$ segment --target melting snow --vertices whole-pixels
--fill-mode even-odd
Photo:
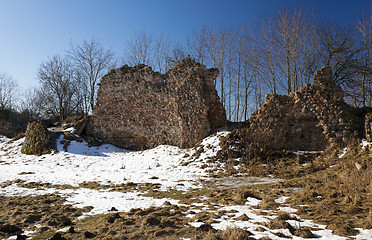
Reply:
[[[69,185],[75,187],[84,182],[94,181],[103,184],[119,184],[131,182],[138,183],[149,183],[160,184],[160,190],[166,190],[170,188],[184,191],[203,187],[201,179],[209,179],[207,169],[200,168],[208,158],[214,156],[219,149],[219,138],[228,132],[220,132],[215,135],[205,139],[200,143],[204,150],[198,158],[188,164],[181,164],[188,159],[184,156],[191,155],[197,150],[193,149],[182,149],[172,146],[161,146],[144,151],[132,151],[124,150],[108,144],[97,147],[89,147],[86,142],[71,142],[66,151],[63,149],[62,136],[57,140],[57,153],[40,156],[21,155],[20,150],[23,139],[12,142],[7,138],[0,136],[0,183],[19,179],[29,182],[36,182]],[[61,189],[51,188],[39,189],[23,188],[13,184],[5,184],[0,189],[0,195],[9,196],[37,195],[51,193],[67,197],[67,202],[79,207],[92,206],[93,208],[87,215],[106,213],[113,207],[121,211],[128,211],[133,208],[146,208],[152,206],[161,206],[166,200],[174,204],[178,204],[178,201],[171,199],[157,199],[141,196],[141,192],[135,191],[126,193],[103,190],[95,190],[84,188],[73,188]],[[297,240],[302,238],[292,236],[288,231],[283,229],[269,231],[263,224],[276,217],[273,212],[267,211],[267,215],[256,215],[259,210],[254,208],[262,201],[249,196],[244,206],[219,206],[221,210],[233,210],[234,213],[227,213],[212,226],[217,229],[224,229],[228,227],[239,227],[251,231],[255,238],[266,237],[274,239],[282,239],[272,233],[278,231]],[[301,220],[301,223],[291,222],[292,226],[303,226],[316,227],[322,230],[312,231],[322,239],[347,239],[332,234],[331,230],[326,230],[326,226],[316,224],[308,220]],[[291,213],[297,210],[285,205],[287,197],[281,197],[275,201],[281,205],[279,209]],[[360,229],[360,234],[354,239],[371,239],[372,231]],[[232,219],[242,215],[245,214],[249,217],[249,221],[239,221]],[[272,182],[274,179],[259,179],[259,183]],[[204,223],[201,222],[190,222],[190,225],[197,227]],[[268,230],[264,232],[256,231],[258,226]],[[237,179],[233,181],[242,181],[244,185],[248,180]],[[200,204],[194,204],[189,208],[198,208]],[[203,210],[197,209],[192,209],[195,213]],[[227,183],[225,187],[235,186]],[[256,181],[257,179],[249,179],[249,181]],[[190,213],[188,217],[194,217]],[[210,164],[209,168],[215,167]]]

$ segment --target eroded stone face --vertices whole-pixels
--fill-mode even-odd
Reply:
[[[249,122],[249,132],[253,133],[257,136],[266,136],[268,144],[271,144],[273,149],[302,150],[323,150],[328,146],[340,147],[356,138],[360,138],[362,135],[363,116],[359,110],[346,104],[343,99],[344,94],[341,88],[333,82],[331,68],[327,66],[315,71],[313,85],[308,84],[296,92],[286,95],[271,94],[266,96],[264,105],[257,111],[252,116]]]
[[[97,96],[97,103],[87,128],[87,133],[102,139],[115,145],[129,149],[145,149],[164,144],[175,145],[182,147],[191,147],[213,131],[226,125],[226,114],[215,89],[214,82],[218,75],[218,69],[209,69],[188,57],[164,75],[153,71],[150,67],[143,65],[132,67],[124,66],[118,69],[112,70],[102,78]]]

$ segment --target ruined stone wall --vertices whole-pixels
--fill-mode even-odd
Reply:
[[[249,131],[257,136],[263,136],[267,138],[267,142],[272,144],[272,149],[303,150],[323,150],[328,146],[341,147],[353,139],[362,137],[364,121],[362,114],[359,110],[346,104],[343,99],[344,94],[342,90],[332,79],[332,72],[330,67],[326,66],[315,72],[314,76],[313,85],[309,84],[287,96],[274,94],[267,95],[263,106],[253,114],[249,122]]]
[[[87,133],[102,139],[115,145],[129,149],[144,149],[164,144],[176,145],[182,147],[191,147],[216,129],[226,125],[226,114],[215,89],[214,82],[218,75],[218,69],[209,69],[188,57],[164,75],[153,71],[150,67],[143,65],[132,67],[124,66],[118,69],[112,70],[102,78],[97,96],[97,102],[87,128]]]

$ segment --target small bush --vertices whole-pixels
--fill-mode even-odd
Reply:
[[[47,147],[49,142],[49,133],[43,123],[39,122],[33,122],[28,124],[25,136],[25,140],[22,146],[21,151],[23,154],[34,155],[40,155],[48,151]]]

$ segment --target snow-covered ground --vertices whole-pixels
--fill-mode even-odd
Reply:
[[[133,208],[146,208],[152,206],[161,206],[166,200],[174,204],[178,204],[178,200],[168,199],[158,199],[144,196],[140,191],[124,192],[109,191],[109,189],[97,190],[79,187],[83,182],[98,182],[102,184],[149,183],[160,184],[160,190],[174,189],[182,191],[204,187],[203,180],[210,180],[207,170],[215,167],[209,163],[207,168],[201,166],[206,164],[206,160],[216,154],[219,149],[219,137],[227,135],[225,131],[202,140],[201,146],[205,149],[196,159],[187,164],[183,163],[190,161],[187,156],[192,156],[197,149],[182,149],[172,146],[161,146],[145,151],[128,151],[106,144],[99,147],[89,147],[86,142],[78,142],[72,141],[67,150],[63,150],[62,136],[57,141],[58,152],[40,156],[32,156],[21,154],[20,150],[23,139],[12,142],[4,137],[0,137],[0,187],[0,195],[7,196],[19,196],[52,193],[67,197],[67,201],[78,207],[91,206],[94,208],[87,215],[108,213],[112,206],[121,211],[128,211]],[[253,233],[255,238],[268,237],[275,239],[284,239],[273,234],[276,230],[269,230],[261,232],[255,230],[260,226],[276,217],[275,213],[267,215],[257,215],[255,207],[260,200],[249,197],[245,205],[229,206],[219,205],[220,210],[235,210],[235,213],[224,216],[219,222],[211,225],[217,229],[224,229],[229,226],[234,226],[249,230]],[[326,230],[326,226],[316,224],[311,221],[304,220],[297,225],[320,228],[313,232],[321,239],[348,239],[331,234],[331,230]],[[19,179],[29,182],[48,183],[53,186],[46,188],[26,188],[18,186],[14,181]],[[280,210],[295,213],[296,209],[291,209],[285,204],[286,197],[275,200],[282,205]],[[371,239],[372,231],[360,229],[360,234],[354,239]],[[232,219],[245,213],[251,219],[248,221],[240,221]],[[295,239],[303,239],[291,235],[288,230],[277,230]],[[62,189],[52,185],[70,185],[72,186]],[[201,223],[193,222],[190,217],[190,225],[196,226]],[[270,181],[270,179],[258,179],[258,181]],[[201,211],[199,205],[194,212]]]
[[[40,156],[25,155],[20,153],[21,146],[24,140],[22,139],[9,143],[9,139],[4,137],[0,138],[0,183],[19,179],[29,182],[35,182],[48,183],[52,185],[69,185],[76,187],[85,182],[97,182],[101,184],[119,184],[132,182],[137,183],[148,183],[161,184],[160,190],[166,190],[170,188],[183,191],[193,188],[203,188],[201,179],[209,177],[207,173],[200,166],[205,163],[207,157],[211,156],[219,150],[219,137],[227,134],[227,132],[221,132],[215,136],[205,139],[202,144],[211,146],[202,153],[197,161],[193,161],[186,166],[179,163],[187,161],[185,154],[192,155],[195,150],[190,149],[186,150],[173,146],[159,146],[153,149],[142,151],[130,151],[121,149],[109,144],[105,144],[99,147],[89,147],[88,143],[72,141],[67,150],[63,150],[63,134],[57,141],[58,152]],[[139,192],[122,193],[103,190],[95,190],[83,188],[62,190],[54,188],[37,189],[22,188],[14,184],[0,188],[0,194],[8,196],[44,194],[58,191],[61,195],[68,196],[67,200],[79,206],[91,206],[95,207],[89,214],[107,213],[110,209],[106,206],[115,207],[120,211],[128,211],[132,208],[146,208],[152,206],[160,206],[166,201],[173,203],[178,202],[170,199],[158,199],[140,196]]]

